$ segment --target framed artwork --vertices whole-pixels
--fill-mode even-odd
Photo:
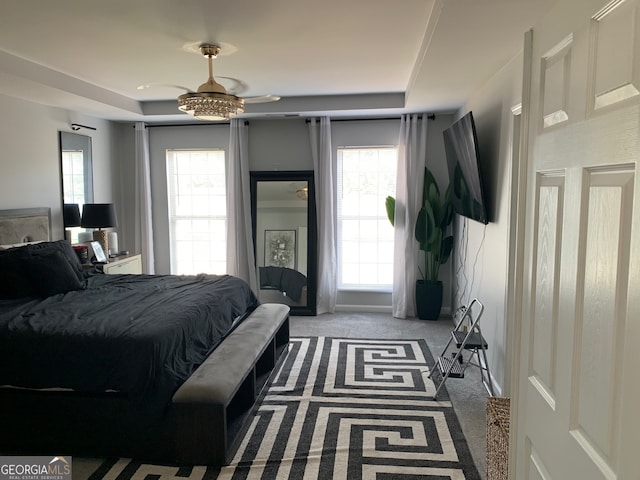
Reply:
[[[296,268],[296,230],[265,230],[264,255],[264,260],[265,266],[273,266],[284,267],[292,269]]]

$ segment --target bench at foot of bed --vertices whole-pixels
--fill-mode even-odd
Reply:
[[[191,464],[226,464],[230,463],[247,428],[258,397],[287,348],[289,340],[288,307],[280,304],[262,304],[236,329],[224,341],[177,391],[172,400],[176,422],[176,451],[179,461]]]

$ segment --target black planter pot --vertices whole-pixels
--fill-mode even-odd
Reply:
[[[426,283],[422,280],[418,280],[416,283],[415,291],[417,315],[419,319],[428,320],[437,320],[439,317],[442,305],[443,293],[443,286],[441,281]]]

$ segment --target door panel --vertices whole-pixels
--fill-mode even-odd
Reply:
[[[574,350],[574,379],[571,429],[573,434],[585,448],[592,450],[602,463],[616,465],[616,442],[620,432],[619,403],[622,390],[620,371],[625,357],[624,340],[626,313],[623,307],[626,303],[628,268],[630,249],[630,232],[634,178],[634,171],[621,167],[604,170],[586,170],[584,179],[585,189],[583,230],[580,235],[584,239],[579,267],[585,274],[577,276],[578,291],[582,291],[582,304],[577,311],[576,326],[576,338],[577,346]]]
[[[560,174],[545,174],[538,176],[537,189],[538,214],[536,218],[535,272],[533,299],[532,331],[529,339],[532,344],[529,374],[531,383],[539,390],[539,394],[549,403],[550,408],[555,409],[555,400],[557,361],[557,327],[558,273],[563,215],[564,177]]]
[[[640,73],[639,56],[640,52],[639,19],[639,10],[633,1],[615,1],[608,4],[593,16],[591,28],[591,40],[593,47],[592,65],[590,74],[591,84],[592,111],[607,107],[634,97],[640,94]]]
[[[630,448],[640,440],[640,416],[636,413],[640,392],[634,352],[640,339],[639,190],[636,178],[637,163],[640,158],[640,48],[639,0],[559,0],[543,23],[533,30],[531,94],[528,105],[529,125],[527,205],[524,264],[524,287],[517,401],[515,474],[509,478],[525,479],[638,480],[640,456]]]

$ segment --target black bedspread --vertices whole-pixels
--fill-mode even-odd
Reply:
[[[230,330],[237,319],[257,306],[257,299],[244,281],[231,276],[93,275],[86,278],[86,289],[59,294],[43,299],[0,300],[0,385],[33,388],[68,388],[83,392],[117,391],[136,399],[165,405],[174,392]]]
[[[266,267],[260,267],[259,271],[260,275],[260,287],[273,287],[283,292],[295,301],[300,301],[303,289],[307,284],[307,277],[301,273],[295,270],[283,267],[268,266]]]

